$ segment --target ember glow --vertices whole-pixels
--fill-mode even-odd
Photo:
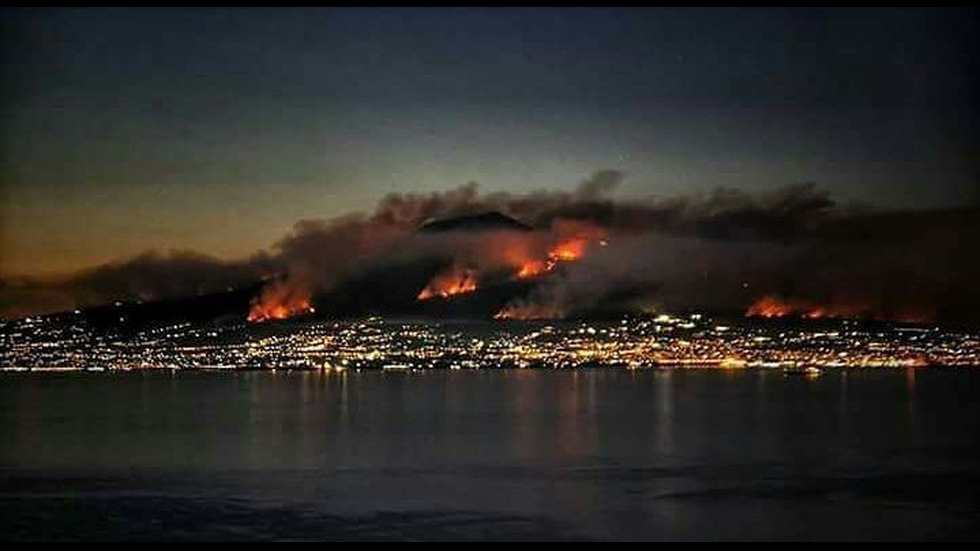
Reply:
[[[477,289],[477,282],[474,270],[455,264],[450,269],[435,276],[418,294],[417,300],[427,300],[436,297],[447,298],[453,296],[472,292]]]
[[[854,300],[837,300],[824,303],[805,299],[788,299],[773,295],[767,295],[754,302],[745,312],[746,317],[776,318],[795,317],[807,319],[840,319],[890,321],[920,324],[934,322],[936,313],[915,305],[905,305],[901,308],[888,308]]]
[[[776,296],[765,296],[753,303],[747,310],[745,314],[748,317],[779,318],[799,313],[797,306]]]
[[[917,315],[901,312],[891,312],[886,315],[876,311],[868,306],[855,303],[838,301],[824,304],[804,299],[787,299],[772,295],[767,295],[756,301],[745,312],[745,317],[773,318],[796,317],[808,319],[855,319],[892,320],[910,323],[923,323],[929,320],[928,316]]]
[[[506,306],[493,316],[495,320],[528,320],[559,319],[565,317],[565,311],[556,305],[550,304],[540,304],[532,302],[518,302]]]
[[[785,299],[775,295],[767,295],[753,303],[747,310],[745,314],[746,317],[779,318],[794,316],[809,319],[838,318],[852,318],[856,319],[864,317],[860,309],[838,305],[823,305],[812,301],[800,299]]]
[[[262,291],[260,295],[253,299],[247,321],[251,323],[255,323],[273,320],[280,320],[314,312],[311,302],[311,295],[299,285],[291,285],[282,281],[276,281],[267,285]]]

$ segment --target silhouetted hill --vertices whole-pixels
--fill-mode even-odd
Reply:
[[[515,219],[498,212],[489,212],[478,214],[454,217],[430,221],[421,226],[418,231],[422,233],[435,233],[459,231],[470,232],[493,231],[531,231],[531,227]]]
[[[260,292],[263,283],[256,283],[247,287],[218,293],[176,299],[144,302],[117,303],[85,309],[82,314],[88,322],[96,326],[138,330],[152,325],[182,323],[204,323],[226,318],[230,320],[244,320],[247,316],[252,298]]]
[[[313,297],[317,317],[354,317],[368,315],[395,315],[463,318],[467,317],[488,318],[513,297],[525,294],[529,288],[528,283],[495,285],[480,289],[470,296],[424,301],[416,300],[419,291],[439,272],[451,264],[451,259],[429,257],[399,264],[379,267],[350,276],[328,292]],[[117,303],[85,309],[82,314],[94,325],[134,330],[157,324],[180,323],[205,323],[223,320],[236,321],[246,320],[252,299],[259,294],[264,284],[257,282],[239,289],[206,295],[159,301]],[[532,231],[528,226],[497,211],[436,220],[425,224],[418,229],[419,233],[479,232],[490,231]]]

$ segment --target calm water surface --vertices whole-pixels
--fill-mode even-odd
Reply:
[[[7,373],[0,375],[0,536],[4,539],[798,539],[979,539],[980,523],[980,369],[833,371],[814,379],[763,371],[623,371],[619,370],[294,373],[243,372]]]

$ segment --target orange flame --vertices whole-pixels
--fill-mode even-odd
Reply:
[[[435,276],[418,294],[417,300],[427,300],[436,297],[447,298],[451,296],[473,292],[477,289],[477,282],[473,270],[454,264],[450,269]]]
[[[520,266],[518,272],[514,275],[515,279],[528,279],[536,277],[554,268],[552,263],[535,260],[530,260]]]
[[[838,317],[835,313],[830,311],[826,308],[822,306],[815,305],[803,314],[803,317],[810,319],[820,319],[830,317]]]
[[[811,301],[798,299],[785,299],[772,295],[768,295],[759,299],[750,306],[745,313],[746,317],[780,318],[791,316],[796,316],[808,319],[814,319],[848,317],[857,317],[856,313],[853,308],[845,308],[838,306],[831,306],[821,305]]]
[[[574,235],[561,241],[550,249],[545,260],[534,259],[526,261],[520,265],[514,279],[529,279],[552,271],[563,262],[574,262],[583,258],[594,241],[603,247],[609,243],[605,238],[605,231],[596,227],[584,224],[575,228]]]
[[[912,310],[907,307],[899,311],[875,309],[872,305],[856,301],[836,300],[825,304],[803,299],[785,299],[772,295],[768,295],[759,299],[749,306],[745,313],[746,317],[780,318],[794,316],[810,319],[871,319],[883,321],[893,321],[911,323],[925,323],[934,317]]]
[[[752,304],[745,313],[746,317],[779,318],[793,314],[796,310],[795,306],[775,296],[765,296]]]
[[[463,248],[457,241],[453,256],[453,265],[448,269],[436,275],[415,297],[420,301],[435,298],[447,298],[462,294],[473,292],[489,283],[502,283],[504,279],[525,280],[536,278],[558,269],[560,265],[581,260],[594,244],[606,245],[606,230],[590,223],[578,221],[556,221],[548,238],[539,233],[498,232],[467,239]]]
[[[560,243],[549,252],[549,259],[556,262],[570,262],[578,260],[584,256],[589,245],[589,240],[586,238],[575,238],[570,240]]]
[[[313,313],[314,309],[311,304],[311,297],[309,292],[300,286],[291,284],[280,280],[271,283],[264,288],[260,294],[252,300],[250,310],[246,320],[251,323],[255,323],[273,320],[281,320],[300,315]]]

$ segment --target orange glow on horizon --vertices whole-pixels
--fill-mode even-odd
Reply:
[[[821,305],[811,301],[796,299],[786,299],[773,295],[767,295],[754,302],[745,312],[745,317],[779,318],[791,316],[796,316],[808,319],[838,318],[845,317],[859,317],[853,308],[834,308],[829,306]]]
[[[744,315],[748,317],[779,318],[793,314],[795,310],[792,305],[776,296],[765,296],[751,304]]]
[[[793,316],[811,320],[826,319],[861,319],[921,324],[930,322],[935,316],[925,311],[909,306],[897,310],[893,309],[875,308],[869,304],[858,301],[845,301],[839,300],[823,304],[804,299],[785,299],[775,295],[766,295],[752,303],[745,312],[745,317],[780,318]]]

